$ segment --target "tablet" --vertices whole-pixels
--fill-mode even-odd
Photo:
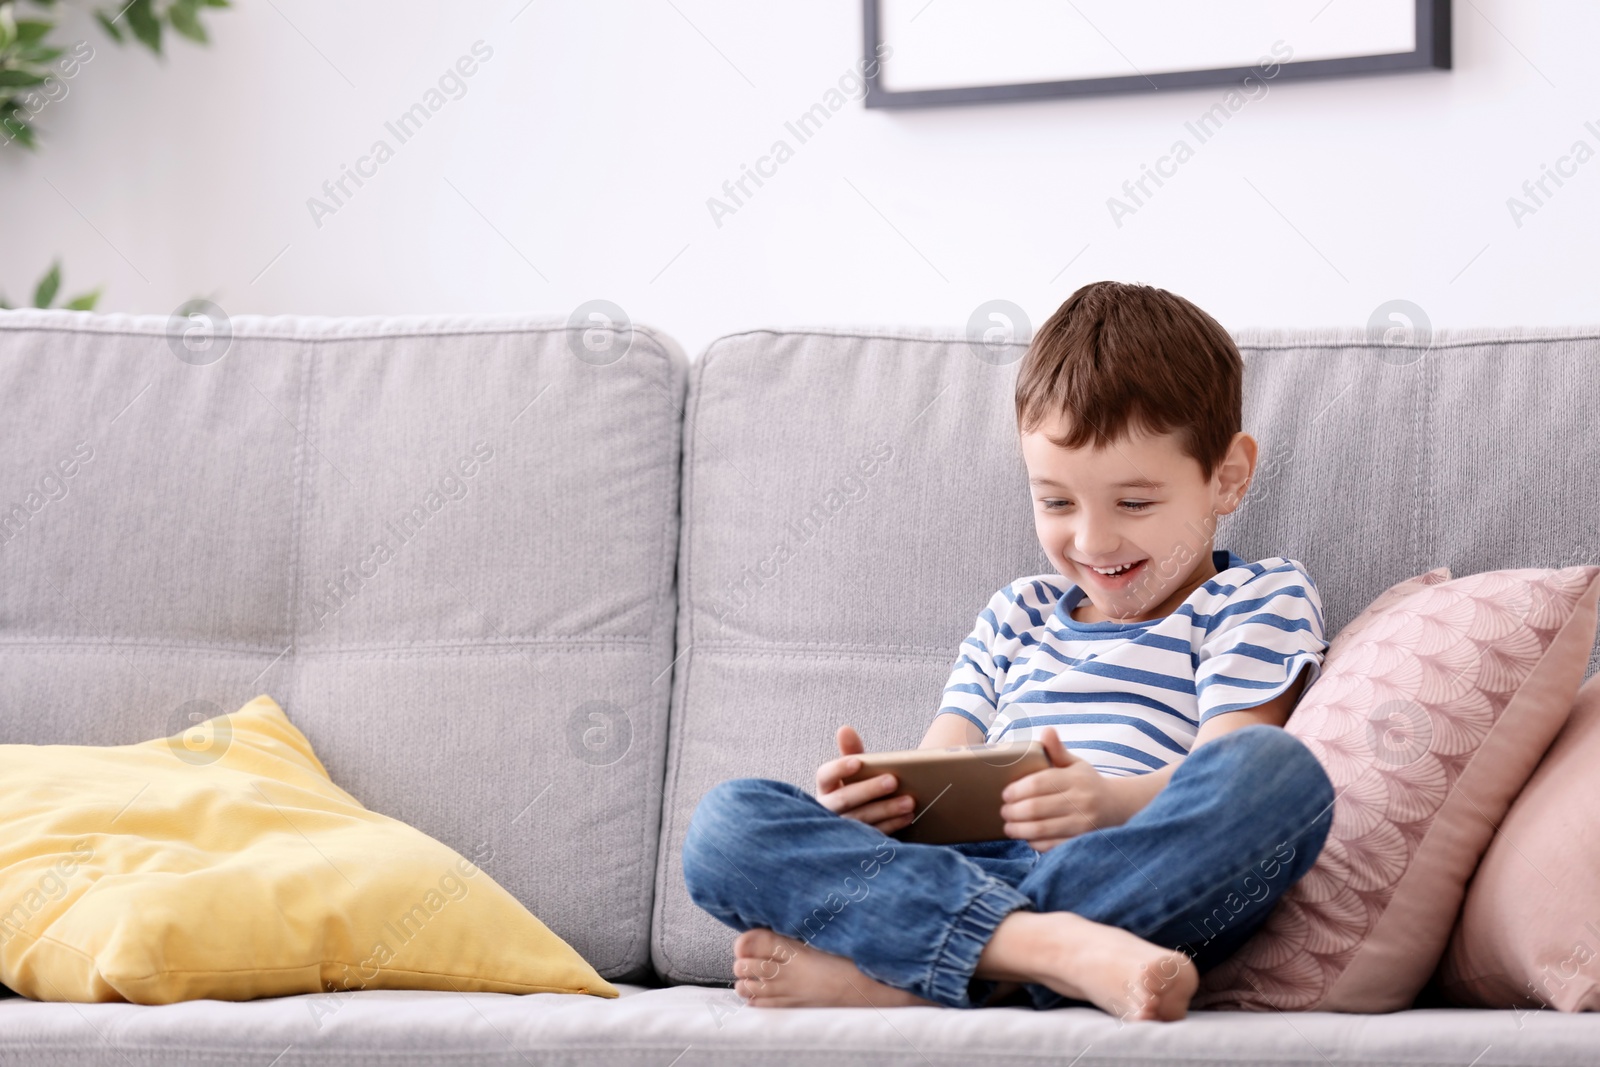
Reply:
[[[848,784],[886,773],[895,774],[898,787],[896,794],[910,794],[915,801],[913,822],[889,835],[913,843],[948,844],[1005,839],[1001,792],[1012,781],[1051,766],[1042,741],[1027,741],[905,750],[860,754],[861,768],[843,780]]]

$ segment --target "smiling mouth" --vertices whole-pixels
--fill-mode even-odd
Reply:
[[[1124,564],[1109,573],[1105,570],[1084,564],[1079,564],[1080,568],[1093,574],[1099,584],[1114,587],[1119,587],[1127,584],[1133,576],[1141,572],[1147,560],[1140,560],[1129,564]]]

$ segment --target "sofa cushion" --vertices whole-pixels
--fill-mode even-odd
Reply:
[[[1406,1011],[1389,1015],[1197,1013],[1171,1023],[1127,1024],[1097,1009],[1000,1007],[971,1012],[943,1008],[771,1010],[744,1006],[729,988],[620,986],[618,1000],[550,993],[519,996],[408,991],[370,991],[233,1002],[201,1001],[154,1007],[128,1004],[51,1004],[0,998],[0,1061],[38,1067],[155,1067],[180,1064],[298,1067],[358,1064],[364,1067],[673,1067],[818,1067],[922,1067],[980,1063],[988,1067],[1167,1065],[1174,1067],[1327,1067],[1327,1063],[1402,1065],[1535,1064],[1545,1067],[1591,1064],[1600,1035],[1600,1016],[1455,1009]]]
[[[489,853],[468,859],[399,821],[368,810],[332,782],[306,739],[269,697],[261,696],[232,713],[187,726],[176,735],[126,746],[0,745],[0,899],[14,902],[0,917],[0,976],[8,987],[35,999],[163,1004],[202,998],[235,1000],[300,993],[400,988],[512,993],[561,992],[616,997],[616,990],[480,868]]]
[[[1495,1008],[1551,1006],[1562,1011],[1600,1011],[1600,841],[1594,828],[1600,793],[1600,678],[1597,674],[1582,687],[1568,721],[1513,804],[1473,876],[1438,974],[1440,989],[1454,1003]]]
[[[693,366],[686,414],[678,651],[653,940],[656,967],[677,981],[731,980],[733,932],[693,906],[683,884],[679,850],[694,805],[718,781],[741,776],[773,777],[813,789],[815,766],[832,755],[837,725],[856,725],[869,749],[914,747],[926,731],[971,620],[999,587],[1050,568],[1036,539],[1012,407],[1016,365],[975,353],[962,335],[932,331],[823,329],[744,332],[715,341]],[[1600,514],[1600,422],[1600,346],[1591,330],[1439,330],[1427,351],[1386,349],[1355,329],[1245,331],[1236,335],[1245,363],[1244,422],[1261,446],[1257,472],[1243,505],[1219,524],[1215,544],[1252,560],[1283,553],[1303,562],[1322,594],[1329,638],[1393,584],[1442,563],[1456,573],[1600,563],[1600,545],[1580,517]],[[1538,455],[1539,477],[1528,477],[1528,456]]]
[[[1441,581],[1438,571],[1401,583],[1340,632],[1328,650],[1322,676],[1302,697],[1286,725],[1321,761],[1336,791],[1333,825],[1312,870],[1286,892],[1259,932],[1204,978],[1193,1007],[1380,1012],[1404,1009],[1416,999],[1445,949],[1468,879],[1509,806],[1567,717],[1595,643],[1600,567],[1497,571]]]
[[[202,366],[175,357],[165,317],[0,311],[0,508],[24,507],[0,536],[0,742],[114,745],[139,742],[269,692],[310,739],[334,779],[370,809],[398,818],[468,856],[493,849],[485,870],[609,978],[645,972],[673,626],[681,402],[687,363],[670,339],[637,326],[626,354],[606,364],[579,357],[562,322],[486,317],[315,318],[236,316],[223,358]]]

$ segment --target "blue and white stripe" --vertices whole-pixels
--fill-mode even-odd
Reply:
[[[1043,726],[1054,726],[1066,747],[1108,775],[1148,774],[1189,753],[1200,724],[1213,715],[1257,706],[1282,693],[1305,668],[1307,689],[1319,676],[1326,647],[1321,597],[1300,562],[1277,556],[1249,564],[1229,550],[1212,553],[1217,572],[1167,617],[1138,623],[1080,622],[1070,614],[1087,594],[1055,573],[1025,577],[996,592],[961,646],[937,714],[959,714],[983,730],[988,742],[1036,739]]]

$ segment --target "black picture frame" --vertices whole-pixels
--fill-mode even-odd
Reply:
[[[1260,75],[1254,67],[1218,68],[1040,82],[893,91],[881,87],[878,49],[882,41],[880,29],[880,0],[863,0],[865,80],[867,88],[863,103],[870,108],[921,108],[1107,94],[1144,92],[1241,83],[1248,75]],[[1414,0],[1416,48],[1410,52],[1342,57],[1280,63],[1274,79],[1319,78],[1428,69],[1451,69],[1451,0]]]

